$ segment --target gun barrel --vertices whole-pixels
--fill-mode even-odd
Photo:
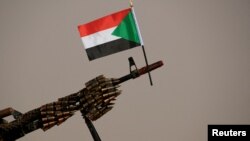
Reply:
[[[137,70],[132,71],[131,73],[124,76],[118,79],[118,81],[114,81],[113,84],[116,85],[117,85],[131,79],[134,79],[144,74],[154,70],[162,66],[163,66],[163,61],[158,61],[154,63],[147,66],[145,66]]]
[[[154,70],[162,66],[163,66],[163,61],[159,61],[157,62],[156,62],[148,66],[148,69],[147,66],[144,67],[138,70],[139,74],[138,78],[139,76]]]

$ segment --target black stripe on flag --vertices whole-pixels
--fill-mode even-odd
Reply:
[[[90,61],[95,59],[109,55],[115,53],[125,50],[130,49],[141,45],[135,42],[131,41],[122,38],[117,40],[109,42],[93,47],[86,49],[87,54]]]

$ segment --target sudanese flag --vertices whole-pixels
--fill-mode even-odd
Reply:
[[[136,20],[134,16],[133,11],[131,8],[129,8],[106,16],[85,24],[81,25],[78,26],[79,33],[88,56],[88,57],[90,61],[95,59],[109,55],[115,53],[142,45],[142,43],[139,31],[137,25]]]

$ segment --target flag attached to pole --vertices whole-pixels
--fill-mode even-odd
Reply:
[[[132,48],[143,45],[140,33],[138,29],[135,17],[132,11],[132,7],[127,9],[123,10],[106,16],[85,24],[81,25],[78,26],[79,33],[88,56],[89,60],[93,60],[102,57],[115,53]]]

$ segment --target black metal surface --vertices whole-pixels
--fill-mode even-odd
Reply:
[[[94,140],[95,141],[101,141],[101,139],[93,124],[91,121],[92,120],[90,120],[86,117],[84,117],[86,123],[92,136]]]

